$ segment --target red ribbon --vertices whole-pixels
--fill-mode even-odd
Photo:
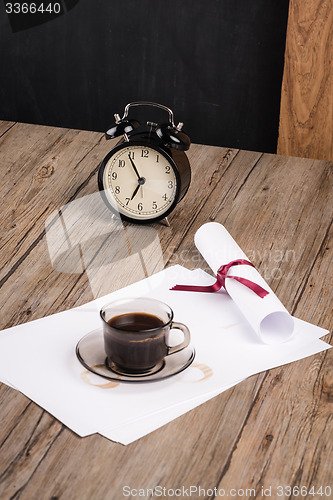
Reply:
[[[270,293],[257,284],[251,281],[241,277],[229,275],[227,274],[230,268],[237,265],[249,265],[253,267],[255,266],[252,263],[244,259],[238,259],[225,264],[220,267],[217,272],[217,281],[212,285],[205,286],[187,285],[176,285],[170,289],[173,290],[203,292],[207,292],[211,293],[220,290],[223,286],[225,289],[225,282],[226,278],[230,278],[234,279],[238,281],[249,288],[256,293],[259,297],[263,298]]]

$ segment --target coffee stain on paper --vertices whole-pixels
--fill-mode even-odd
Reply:
[[[80,376],[83,381],[88,384],[92,386],[98,387],[102,389],[109,389],[114,388],[120,385],[118,382],[113,381],[109,381],[103,384],[94,383],[90,380],[90,376],[94,376],[95,375],[88,370],[84,370],[86,371],[81,372]],[[105,366],[103,365],[96,365],[92,368],[102,368]]]
[[[205,364],[201,363],[192,363],[186,370],[186,378],[182,377],[180,381],[184,383],[197,383],[202,382],[208,379],[213,375],[213,371],[212,368]],[[197,370],[201,372],[200,377],[200,378],[197,377],[198,373],[197,372],[196,374]]]

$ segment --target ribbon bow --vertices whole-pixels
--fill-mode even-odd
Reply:
[[[226,278],[230,278],[234,279],[238,281],[249,288],[256,293],[259,297],[263,298],[270,293],[259,285],[247,279],[241,277],[229,275],[227,274],[230,268],[237,265],[249,265],[253,267],[255,266],[252,263],[244,259],[238,259],[225,264],[220,267],[217,272],[217,281],[212,285],[205,286],[189,285],[176,285],[170,289],[172,290],[185,291],[207,292],[211,293],[220,290],[223,286],[225,289],[225,282]]]

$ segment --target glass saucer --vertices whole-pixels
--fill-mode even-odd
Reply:
[[[95,374],[107,379],[120,382],[145,382],[158,381],[169,377],[179,373],[188,367],[193,362],[195,355],[194,347],[190,345],[181,351],[175,353],[165,357],[162,365],[159,370],[152,373],[130,375],[113,371],[108,365],[104,349],[104,341],[102,329],[97,329],[84,336],[78,343],[76,347],[76,354],[81,364],[88,370]]]

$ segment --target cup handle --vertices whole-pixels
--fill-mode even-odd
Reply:
[[[190,342],[190,332],[187,326],[182,323],[176,322],[172,322],[170,327],[170,331],[172,329],[178,329],[182,331],[184,335],[184,339],[182,343],[175,346],[168,346],[168,350],[167,355],[169,355],[173,354],[182,350],[188,346]]]

